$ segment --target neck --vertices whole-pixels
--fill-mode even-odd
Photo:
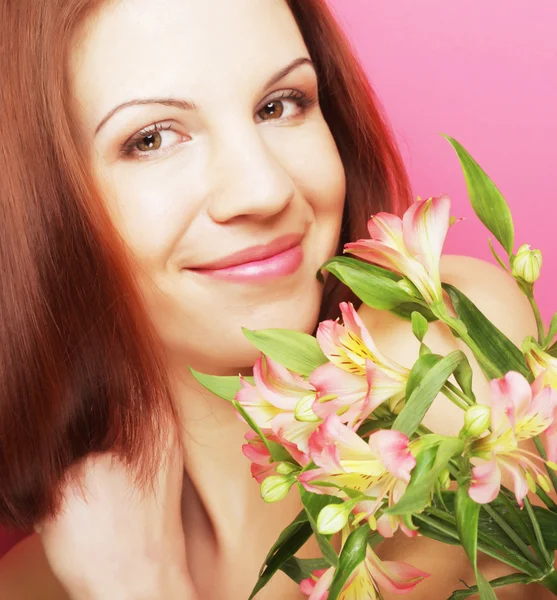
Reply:
[[[243,455],[241,449],[248,428],[236,415],[232,405],[227,401],[212,394],[194,379],[187,369],[173,378],[173,388],[181,413],[185,468],[189,477],[186,484],[197,494],[211,524],[219,547],[228,546],[229,542],[237,539],[253,513],[253,509],[261,503],[257,484],[251,477],[248,460]]]

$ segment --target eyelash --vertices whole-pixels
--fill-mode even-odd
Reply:
[[[158,153],[157,151],[149,152],[142,152],[135,149],[136,144],[146,137],[160,131],[174,131],[173,125],[157,122],[146,127],[134,134],[124,143],[120,150],[120,155],[124,158],[145,157]],[[311,96],[307,93],[295,90],[291,90],[282,93],[278,96],[269,99],[257,113],[261,112],[266,105],[283,100],[294,100],[296,104],[302,111],[302,115],[306,113],[309,108],[317,103],[317,98]]]

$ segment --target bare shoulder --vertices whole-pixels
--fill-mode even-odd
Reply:
[[[53,574],[48,564],[39,536],[35,534],[21,541],[0,560],[0,599],[7,600],[71,600]]]

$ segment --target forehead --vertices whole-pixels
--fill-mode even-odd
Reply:
[[[221,92],[220,102],[227,92],[245,88],[247,94],[257,92],[262,82],[293,59],[308,54],[302,36],[285,0],[119,0],[105,3],[87,22],[74,41],[70,67],[74,91],[81,106],[86,108],[93,120],[108,112],[114,106],[134,98],[157,96],[183,96],[200,103],[211,102],[217,89]]]

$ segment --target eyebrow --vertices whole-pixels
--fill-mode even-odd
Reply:
[[[198,106],[192,101],[184,99],[168,98],[147,98],[145,99],[134,99],[121,104],[112,109],[100,122],[95,129],[95,137],[102,128],[115,114],[124,109],[129,107],[138,105],[155,104],[166,106],[175,107],[183,110],[198,111]],[[308,64],[315,70],[315,66],[312,60],[307,57],[301,57],[294,60],[276,73],[266,82],[263,89],[267,89],[277,83],[293,71],[303,65]]]

